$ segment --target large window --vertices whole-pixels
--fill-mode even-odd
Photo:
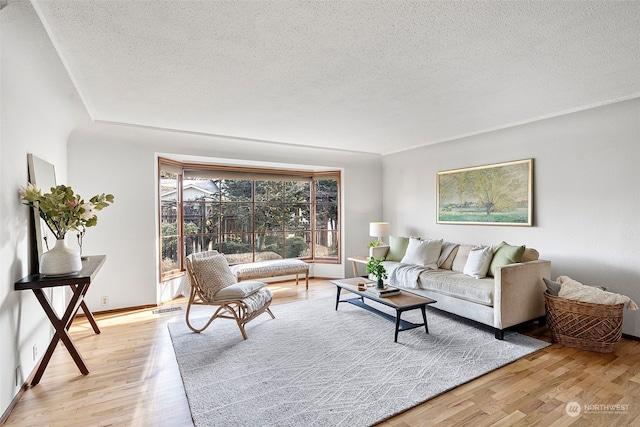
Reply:
[[[186,165],[160,159],[160,215],[161,269],[162,277],[170,277],[184,270],[184,258],[191,253],[214,249],[224,254],[230,264],[287,258],[297,258],[315,262],[339,262],[339,172],[306,172]]]

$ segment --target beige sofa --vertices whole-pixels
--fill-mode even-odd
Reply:
[[[500,266],[496,265],[490,277],[476,278],[464,273],[470,252],[477,246],[445,242],[438,257],[437,269],[430,268],[388,260],[383,263],[389,275],[385,282],[411,292],[428,297],[438,301],[430,306],[476,321],[494,328],[496,339],[503,339],[506,328],[536,319],[544,322],[545,310],[543,293],[545,289],[544,278],[550,279],[551,262],[538,259],[539,255],[535,249],[525,248],[520,262]],[[389,246],[377,248],[373,257],[378,258],[391,256]],[[395,259],[400,258],[396,252]]]

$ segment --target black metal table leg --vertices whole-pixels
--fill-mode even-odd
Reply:
[[[426,333],[428,334],[429,333],[427,321],[425,310],[425,306],[422,306],[421,309],[423,319]]]

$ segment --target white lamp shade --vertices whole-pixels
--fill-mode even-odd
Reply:
[[[379,238],[384,237],[389,235],[389,223],[387,222],[370,222],[370,236],[373,237],[377,237]]]

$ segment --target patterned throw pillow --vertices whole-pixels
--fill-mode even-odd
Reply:
[[[220,290],[236,283],[236,279],[229,268],[228,263],[224,255],[220,254],[211,257],[199,258],[193,258],[191,261],[193,266],[194,274],[204,294],[209,300],[213,300],[216,293]]]

